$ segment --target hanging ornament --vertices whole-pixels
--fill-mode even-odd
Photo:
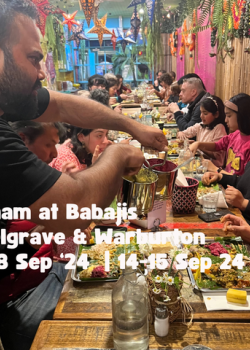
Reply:
[[[137,6],[135,6],[135,9],[130,22],[131,24],[131,31],[134,37],[134,40],[137,41],[138,34],[140,29],[141,22],[139,18],[139,15],[137,11]]]
[[[146,3],[145,2],[145,0],[132,0],[128,7],[127,8],[133,7],[138,5]]]
[[[95,22],[98,18],[98,14],[100,5],[99,1],[98,3],[95,1],[93,12],[93,18],[94,24]]]
[[[71,32],[71,28],[73,24],[77,25],[77,26],[79,25],[77,21],[76,22],[75,17],[78,11],[76,11],[72,14],[69,14],[63,13],[63,16],[65,20],[62,24],[64,25],[68,25],[69,32],[70,30]]]
[[[156,0],[145,0],[145,2],[147,9],[148,15],[150,22],[150,23],[152,27],[152,22],[154,17],[155,3]]]
[[[85,17],[86,20],[89,28],[90,24],[90,23],[93,16],[93,12],[94,8],[95,0],[80,0],[80,1]]]
[[[96,20],[95,25],[92,29],[90,29],[88,33],[94,33],[98,34],[98,37],[99,41],[101,47],[102,45],[103,39],[103,35],[106,34],[110,34],[112,36],[113,33],[107,28],[106,29],[107,13],[103,18],[99,20],[99,19]]]
[[[233,20],[234,24],[234,29],[238,30],[237,29],[239,28],[241,16],[242,14],[242,10],[245,3],[245,1],[243,0],[237,0],[237,5],[235,1],[232,7]]]
[[[112,42],[113,48],[115,51],[116,45],[116,41],[117,37],[116,37],[114,29],[112,31],[111,43]]]
[[[123,30],[122,30],[119,28],[117,28],[118,34],[119,35],[116,42],[117,44],[121,44],[123,51],[124,52],[125,52],[126,46],[127,44],[131,43],[135,44],[136,42],[130,38],[129,37],[125,37]]]
[[[78,49],[79,48],[81,39],[82,40],[89,40],[89,39],[85,34],[83,29],[84,25],[84,21],[77,27],[73,26],[72,29],[73,34],[72,35],[69,39],[69,41],[76,41],[76,45]]]
[[[53,7],[49,4],[48,0],[32,0],[32,1],[36,6],[38,10],[38,12],[37,25],[41,32],[44,37],[45,34],[45,29],[47,16],[52,13],[53,13]]]

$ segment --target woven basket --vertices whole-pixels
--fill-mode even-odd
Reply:
[[[148,290],[151,308],[151,322],[154,322],[155,309],[161,305],[167,306],[169,313],[169,320],[172,324],[182,313],[182,304],[181,300],[177,299],[180,295],[180,291],[182,287],[182,283],[180,283],[180,290],[177,290],[174,284],[168,286],[168,295],[171,301],[167,302],[163,302],[164,298],[166,294],[165,290],[161,288],[160,284],[156,284],[157,288],[161,290],[161,293],[157,294],[153,293],[152,288],[153,290],[154,286],[152,279],[151,273],[149,273],[147,277]],[[166,270],[160,270],[156,269],[158,275],[162,277],[165,272],[169,272]],[[180,273],[178,273],[178,277],[182,282],[182,277]],[[173,277],[177,271],[173,271],[170,275]]]

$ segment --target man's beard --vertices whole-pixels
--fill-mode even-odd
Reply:
[[[10,115],[15,116],[15,120],[22,119],[27,120],[32,119],[36,117],[38,107],[37,100],[37,95],[31,94],[37,89],[41,88],[41,82],[37,80],[34,86],[27,74],[18,67],[15,63],[12,55],[9,50],[4,49],[4,68],[3,72],[0,76],[0,109],[5,113]]]

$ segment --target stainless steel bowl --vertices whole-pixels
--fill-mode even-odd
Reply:
[[[157,186],[155,200],[165,200],[170,199],[172,198],[175,182],[178,172],[179,171],[175,171],[176,165],[170,161],[166,161],[165,165],[154,168],[152,170],[158,177],[159,179],[157,183]],[[148,161],[150,165],[151,166],[155,164],[160,164],[162,163],[162,159],[149,159]],[[146,163],[144,163],[143,167],[147,168],[148,167]]]
[[[127,208],[136,207],[138,216],[148,214],[153,208],[154,202],[157,185],[158,177],[154,172],[153,175],[153,181],[150,183],[142,183],[134,182],[133,177],[124,177],[122,186],[118,194],[117,198],[118,202],[127,203]]]

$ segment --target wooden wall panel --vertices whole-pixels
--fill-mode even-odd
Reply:
[[[234,52],[232,53],[233,59],[228,56],[226,57],[224,63],[220,57],[217,58],[216,77],[216,94],[224,101],[237,94],[242,92],[250,94],[250,55],[243,50],[249,45],[249,39],[239,40],[241,39],[235,39],[232,44],[234,48]]]

